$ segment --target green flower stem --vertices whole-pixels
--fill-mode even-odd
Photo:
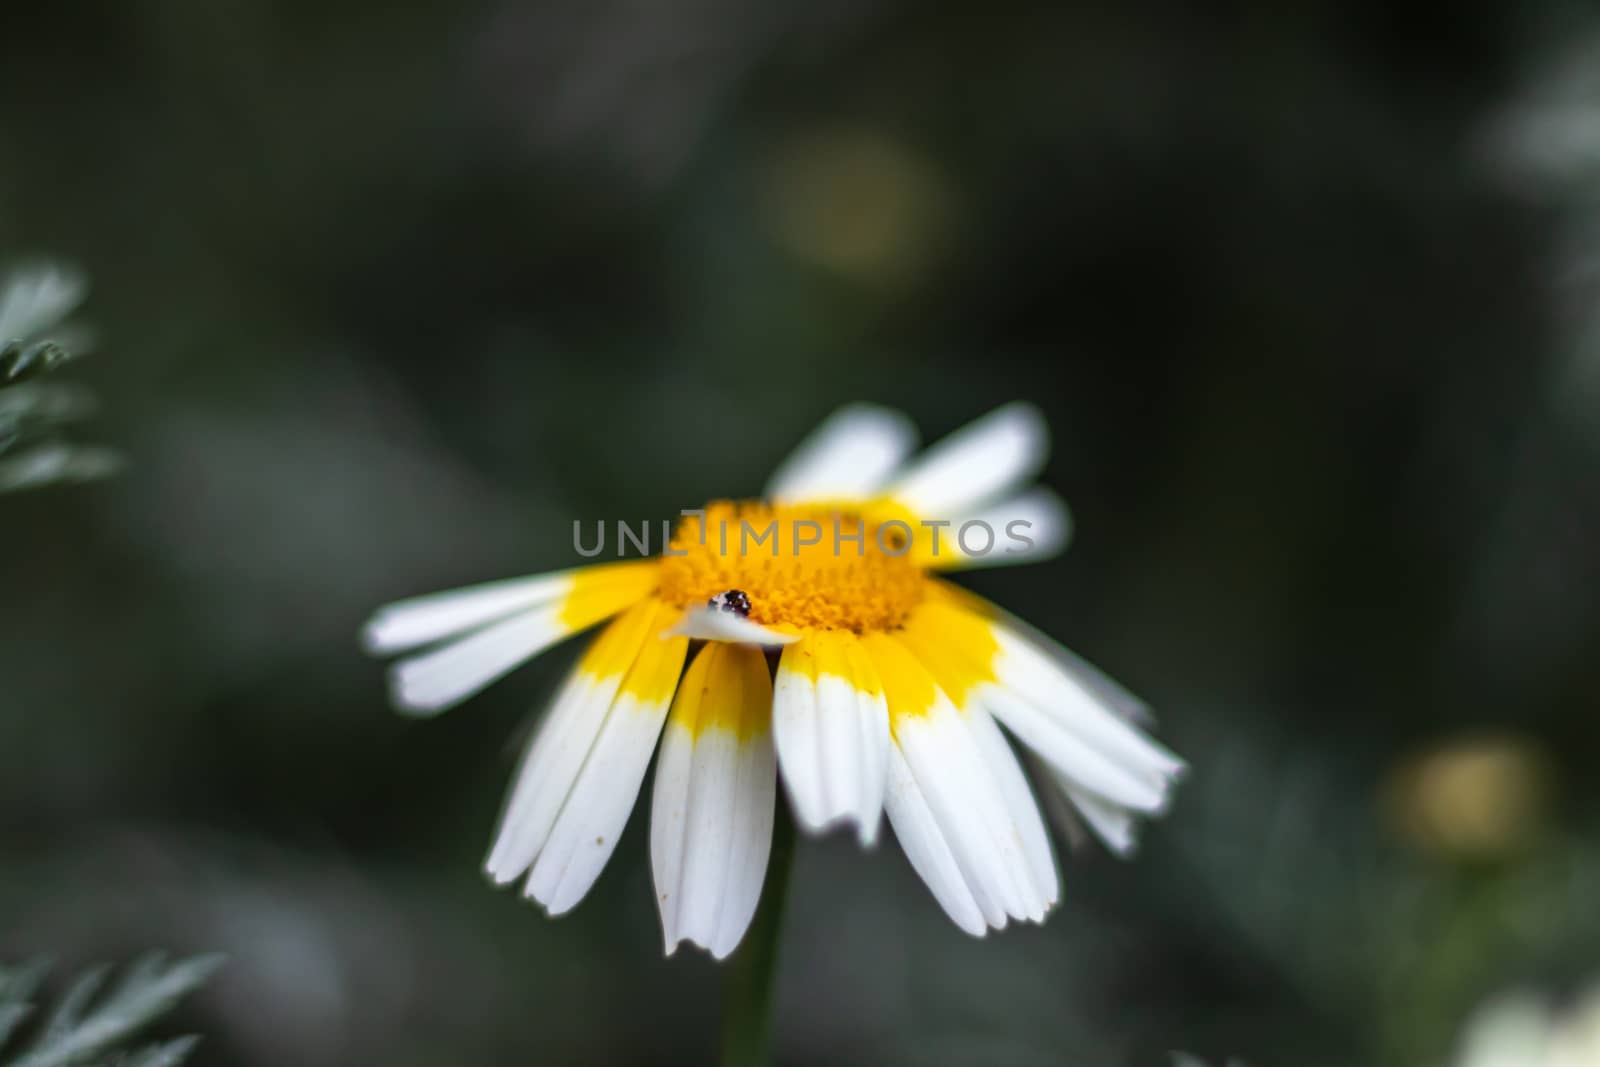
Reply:
[[[791,815],[781,804],[776,814],[765,892],[748,932],[732,960],[725,979],[721,1053],[721,1067],[766,1067],[771,1061],[770,1026],[783,912],[794,852],[795,830]]]

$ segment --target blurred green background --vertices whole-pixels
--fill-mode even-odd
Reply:
[[[1600,31],[1580,4],[1464,4],[1448,18],[1374,2],[1231,5],[824,3],[820,5],[182,2],[15,6],[0,41],[0,255],[66,257],[89,273],[97,352],[63,374],[98,391],[106,410],[79,434],[118,447],[130,465],[113,481],[0,497],[0,958],[48,952],[73,965],[153,948],[228,952],[230,965],[172,1024],[206,1034],[197,1064],[704,1064],[715,1048],[720,972],[697,952],[662,960],[641,809],[590,899],[561,921],[488,884],[479,870],[521,738],[573,654],[565,647],[433,723],[395,717],[354,633],[373,606],[407,594],[569,565],[572,518],[661,518],[713,496],[757,492],[768,469],[833,406],[863,398],[905,407],[930,439],[1010,398],[1035,400],[1056,433],[1046,480],[1072,501],[1079,535],[1063,559],[969,581],[1100,664],[1157,708],[1163,736],[1196,770],[1134,863],[1064,853],[1064,902],[1047,923],[972,941],[947,922],[893,846],[864,856],[843,836],[800,845],[777,993],[781,1063],[1158,1065],[1172,1048],[1264,1066],[1447,1064],[1473,1006],[1511,987],[1560,998],[1600,975],[1597,724],[1600,551]]]

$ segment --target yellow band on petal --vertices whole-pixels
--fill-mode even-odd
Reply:
[[[903,642],[927,668],[938,684],[958,707],[967,707],[970,691],[979,684],[996,680],[994,665],[1000,648],[991,623],[985,618],[943,599],[930,599],[921,606],[908,621],[900,635]]]
[[[868,634],[862,638],[861,643],[874,668],[885,695],[892,722],[897,717],[926,715],[936,706],[937,690],[934,678],[912,652],[896,638],[885,634]]]
[[[657,559],[598,565],[578,570],[572,574],[572,587],[565,595],[559,618],[573,632],[585,629],[650,595],[659,585],[660,564]]]
[[[833,630],[819,630],[806,635],[795,651],[785,656],[780,669],[804,673],[814,680],[827,674],[842,679],[858,690],[874,696],[882,692],[878,677],[858,637],[849,631]]]
[[[670,721],[696,735],[714,728],[726,729],[743,742],[770,730],[773,689],[765,655],[758,647],[712,642],[705,645],[689,666],[673,704]]]
[[[649,598],[629,608],[603,629],[582,655],[577,666],[578,671],[596,680],[619,678],[625,676],[638,658],[642,644],[656,635],[650,630],[659,613],[659,602]]]
[[[678,686],[688,648],[688,639],[681,637],[656,637],[671,621],[676,612],[653,599],[646,604],[651,614],[646,621],[648,635],[639,650],[638,655],[621,686],[618,696],[631,695],[641,704],[650,705],[663,704],[671,699]]]

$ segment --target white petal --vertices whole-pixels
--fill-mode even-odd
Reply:
[[[626,692],[617,697],[545,844],[533,864],[524,893],[540,902],[552,916],[563,914],[578,904],[594,883],[614,849],[634,805],[667,712],[667,701],[645,702]]]
[[[981,602],[993,617],[1004,624],[1021,640],[1030,642],[1039,653],[1054,661],[1058,669],[1091,694],[1093,698],[1122,718],[1143,726],[1153,726],[1156,718],[1147,703],[1132,693],[1096,666],[1037,628],[1004,610],[973,597]]]
[[[557,816],[605,720],[606,713],[622,680],[617,676],[599,680],[575,671],[540,725],[517,776],[516,784],[485,868],[497,884],[507,884],[525,872],[546,841]]]
[[[633,608],[608,625],[588,649],[567,680],[535,734],[522,765],[486,868],[497,883],[505,884],[525,872],[544,845],[553,826],[606,719],[607,712],[647,640],[653,640],[660,608],[648,601]]]
[[[888,487],[885,493],[924,519],[950,519],[976,510],[1024,483],[1041,469],[1048,452],[1048,432],[1042,416],[1032,405],[1018,402],[1001,407],[961,429],[931,447]]]
[[[938,692],[934,707],[920,715],[896,715],[893,725],[895,741],[910,768],[987,923],[1002,929],[1009,918],[1042,918],[1042,904],[1036,899],[1018,840],[1010,832],[1004,802],[957,711],[943,694]]]
[[[1049,765],[1079,786],[1123,806],[1146,812],[1165,810],[1171,783],[1160,776],[1143,774],[1121,761],[1110,758],[1049,713],[1018,694],[1002,686],[984,685],[978,691],[979,699],[992,714]]]
[[[1145,726],[1153,725],[1155,717],[1147,704],[1098,668],[1039,629],[1019,617],[963,588],[947,582],[939,582],[938,591],[960,606],[1009,630],[1019,640],[1031,644],[1036,652],[1054,661],[1056,667],[1120,717]]]
[[[961,692],[970,707],[975,699],[1056,770],[1068,776],[1075,784],[1121,806],[1147,812],[1164,810],[1173,785],[1185,768],[1184,763],[1110,708],[1063,669],[1059,662],[988,613],[963,602],[959,591],[940,583],[933,598],[908,621],[901,638],[952,692]]]
[[[533,862],[523,893],[538,900],[552,916],[562,914],[577,904],[593,884],[610,855],[630,813],[681,674],[688,642],[680,638],[664,641],[646,638],[626,675],[591,748],[543,846]],[[667,609],[648,601],[635,611],[646,634],[656,632]]]
[[[719,960],[736,948],[756,910],[770,852],[776,791],[776,768],[770,733],[742,740],[731,731],[719,728],[695,732],[670,723],[663,738],[652,805],[652,861],[667,952],[671,953],[680,941],[689,940],[709,950]]]
[[[1025,697],[1054,721],[1135,774],[1158,784],[1167,785],[1187,768],[1183,760],[1153,740],[1099,699],[1096,693],[1062,668],[1061,664],[1027,640],[997,624],[993,631],[1001,649],[993,667],[1001,683]]]
[[[555,860],[544,864],[543,876],[551,882],[536,895],[555,914],[575,904],[604,864],[637,794],[643,770],[678,677],[687,642],[660,643],[656,637],[665,609],[652,599],[635,606],[608,627],[587,650],[529,749],[486,866],[491,876],[502,885],[516,877],[556,853]],[[596,857],[579,846],[589,842],[602,853]],[[630,769],[634,760],[641,761],[636,772]]]
[[[772,630],[732,611],[706,606],[687,609],[677,623],[665,632],[662,636],[681,636],[693,639],[772,646],[786,645],[800,640],[800,635]]]
[[[682,939],[679,898],[683,874],[693,781],[695,748],[693,731],[680,726],[670,719],[663,731],[655,766],[651,808],[651,863],[666,951],[670,955]]]
[[[890,742],[888,716],[882,694],[865,691],[855,682],[824,673],[817,681],[817,740],[821,766],[822,823],[841,817],[854,823],[861,846],[874,845],[880,824]]]
[[[1052,490],[1037,487],[1017,496],[953,520],[938,540],[938,554],[929,560],[931,566],[939,569],[987,567],[1038,562],[1055,556],[1064,550],[1071,536],[1072,522],[1065,501]]]
[[[1149,727],[1155,726],[1155,716],[1146,703],[1087,660],[1038,631],[1026,627],[1018,630],[1019,635],[1031,640],[1041,652],[1055,661],[1057,667],[1101,704],[1120,717],[1134,724]]]
[[[710,644],[702,649],[688,669],[674,699],[657,766],[652,811],[651,844],[652,867],[668,955],[685,939],[698,943],[720,960],[735,949],[756,911],[770,850],[776,796],[776,762],[771,733],[772,686],[764,653],[749,646]]]
[[[897,747],[892,747],[889,759],[885,809],[896,836],[913,868],[928,887],[939,904],[960,929],[975,937],[983,937],[987,930],[987,923],[958,865],[941,829],[904,756]]]
[[[443,647],[396,663],[389,671],[391,700],[401,712],[419,715],[437,714],[473,695],[541,651],[573,633],[571,626],[562,620],[559,604],[537,608],[515,615]]]
[[[917,431],[903,414],[886,408],[863,404],[840,408],[817,427],[780,466],[768,482],[766,497],[786,503],[863,499],[872,496],[914,448]]]
[[[1037,895],[1044,909],[1054,906],[1059,897],[1058,875],[1046,828],[1036,799],[1014,751],[988,713],[980,707],[962,712],[978,749],[1003,797],[1013,832],[1021,844]],[[1036,921],[1044,915],[1042,911],[1031,917]]]
[[[368,634],[394,648],[437,638],[447,626],[458,632],[454,640],[393,664],[389,673],[392,700],[400,711],[421,715],[434,714],[466,699],[552,644],[643,601],[655,587],[658,565],[653,560],[595,566],[511,583],[453,593],[392,606],[393,615],[380,612]],[[520,598],[537,598],[537,604],[505,615],[505,605]]]
[[[841,820],[855,823],[861,845],[874,844],[882,808],[890,743],[887,709],[870,664],[852,635],[819,634],[786,649],[777,672],[773,710],[773,729],[784,779],[798,822],[810,832],[819,832]]]
[[[500,581],[403,600],[380,608],[362,629],[362,642],[369,654],[386,654],[424,645],[503,618],[511,614],[563,598],[573,587],[573,570]]]
[[[1134,813],[1074,787],[1063,776],[1055,775],[1056,782],[1064,790],[1087,825],[1112,853],[1122,858],[1130,858],[1137,849],[1139,821]]]

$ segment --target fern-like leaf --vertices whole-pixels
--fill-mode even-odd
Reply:
[[[83,300],[87,290],[86,279],[77,271],[56,263],[42,263],[20,267],[9,276],[0,291],[0,338],[25,342],[42,340],[48,334],[58,329]]]
[[[121,1054],[115,1060],[104,1061],[104,1067],[175,1067],[182,1062],[198,1043],[199,1039],[191,1035],[143,1048],[134,1052]]]
[[[0,1067],[81,1067],[92,1064],[107,1067],[176,1067],[193,1047],[194,1038],[170,1041],[134,1051],[118,1051],[117,1047],[206,981],[222,962],[219,956],[201,956],[173,962],[156,953],[138,959],[119,980],[106,989],[112,970],[101,966],[86,971],[75,980],[26,1046],[7,1057],[4,1047],[32,1014],[32,1001],[46,968],[37,962],[16,968],[0,968]]]
[[[66,319],[82,301],[87,288],[81,274],[59,265],[43,264],[15,270],[0,283],[0,493],[56,483],[84,481],[107,476],[121,467],[120,457],[110,449],[72,444],[62,439],[59,432],[66,423],[93,412],[93,397],[81,390],[30,382],[79,353],[88,336],[85,330]]]

